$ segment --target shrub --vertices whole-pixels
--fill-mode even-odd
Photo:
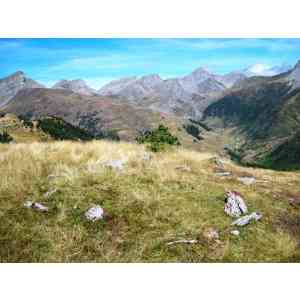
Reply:
[[[199,120],[189,119],[190,122],[198,125],[205,129],[207,131],[212,131],[212,128],[209,127],[204,123]]]
[[[30,128],[33,128],[33,124],[27,116],[23,115],[19,115],[18,118],[23,121],[23,125]]]
[[[186,132],[198,140],[203,139],[199,136],[200,132],[200,131],[198,127],[192,124],[186,124],[182,126],[184,127],[183,128],[187,131]]]
[[[166,146],[169,145],[180,145],[178,138],[170,133],[168,127],[164,126],[163,124],[159,125],[157,129],[151,131],[147,131],[143,133],[136,139],[138,143],[143,144],[148,144],[149,147],[151,151],[155,152],[159,152],[160,151],[165,150]]]
[[[0,143],[9,143],[14,140],[13,139],[6,131],[5,131],[2,133],[0,133]]]
[[[99,133],[95,135],[95,139],[106,139],[114,141],[120,141],[120,138],[118,134],[117,130],[111,130],[109,131],[102,131]]]

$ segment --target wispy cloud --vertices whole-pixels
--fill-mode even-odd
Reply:
[[[257,39],[253,38],[241,39],[222,39],[224,38],[216,39],[195,39],[191,38],[189,39],[159,39],[159,42],[168,46],[172,45],[175,47],[179,47],[187,49],[202,50],[207,50],[230,49],[245,49],[262,48],[267,49],[272,51],[283,50],[299,50],[299,39]]]

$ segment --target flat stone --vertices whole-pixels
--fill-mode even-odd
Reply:
[[[256,181],[257,180],[253,177],[238,177],[238,178],[237,180],[246,185],[250,185],[255,183]]]
[[[214,174],[221,177],[231,176],[231,173],[229,172],[218,172]]]
[[[244,226],[250,223],[252,220],[257,221],[261,219],[262,218],[262,214],[257,212],[254,212],[249,215],[244,216],[238,219],[231,224],[233,226],[235,225],[240,226]]]
[[[25,207],[40,211],[45,212],[49,211],[49,208],[41,204],[41,203],[29,201],[26,201],[24,204]]]
[[[230,232],[232,235],[239,236],[240,234],[239,230],[233,230]]]

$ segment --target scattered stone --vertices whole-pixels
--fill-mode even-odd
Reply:
[[[231,176],[231,173],[229,172],[217,172],[214,174],[221,177],[230,176]]]
[[[300,207],[300,198],[289,197],[288,199],[288,203],[292,206],[296,208]]]
[[[256,181],[257,180],[253,177],[250,177],[246,176],[244,177],[238,177],[238,179],[237,180],[246,185],[250,185],[255,183]]]
[[[232,230],[231,233],[232,235],[239,236],[240,233],[239,230]]]
[[[240,226],[244,226],[248,224],[253,220],[257,221],[261,219],[262,218],[262,214],[257,212],[254,212],[250,214],[242,217],[238,219],[231,224],[233,226],[235,225]]]
[[[45,199],[46,198],[49,198],[51,196],[55,193],[56,193],[58,189],[56,188],[51,190],[50,190],[44,194]]]
[[[104,166],[110,168],[111,168],[115,170],[119,170],[119,171],[123,169],[125,164],[127,161],[127,159],[120,159],[118,160],[109,160],[103,163]]]
[[[104,218],[104,209],[99,206],[93,206],[95,207],[91,207],[85,214],[85,216],[88,220],[93,221],[93,222]]]
[[[238,217],[242,215],[243,214],[247,213],[247,207],[244,200],[241,195],[238,192],[234,191],[228,191],[226,194],[226,196],[224,208],[225,213],[233,217]]]
[[[144,153],[142,159],[146,161],[147,161],[151,160],[152,156],[150,153]]]
[[[178,166],[174,169],[186,172],[191,172],[191,168],[189,166],[183,165],[182,166]]]
[[[49,211],[49,208],[37,202],[26,201],[24,204],[25,207],[34,209],[40,211],[45,212]]]
[[[217,157],[216,158],[215,156],[214,161],[217,167],[224,170],[225,168],[223,163],[221,159]]]
[[[206,239],[211,241],[212,240],[218,240],[219,238],[219,234],[217,230],[213,228],[210,228],[206,229],[203,233],[203,235]]]
[[[180,243],[187,244],[195,244],[200,242],[197,240],[191,240],[181,239],[183,240],[179,240],[167,243],[167,245],[180,244]]]

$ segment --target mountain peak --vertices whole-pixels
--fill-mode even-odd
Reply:
[[[300,61],[299,59],[294,68],[296,69],[300,68]]]
[[[212,73],[210,71],[203,67],[200,67],[196,69],[190,74],[197,75],[203,75],[203,74],[207,75],[211,75]]]
[[[150,75],[145,75],[140,78],[143,79],[153,79],[158,80],[156,79],[161,80],[161,77],[157,74],[148,74]]]
[[[28,88],[41,88],[45,87],[43,86],[37,82],[29,78],[25,77],[25,76],[24,72],[20,71],[18,71],[4,78],[0,79],[0,106],[3,106],[7,104],[20,90]]]
[[[56,83],[52,88],[57,89],[65,89],[70,90],[76,93],[84,95],[88,95],[88,96],[96,94],[96,91],[88,86],[86,82],[83,80],[82,79],[68,80],[63,79]]]
[[[10,76],[25,76],[25,73],[23,71],[19,70],[17,71]]]

